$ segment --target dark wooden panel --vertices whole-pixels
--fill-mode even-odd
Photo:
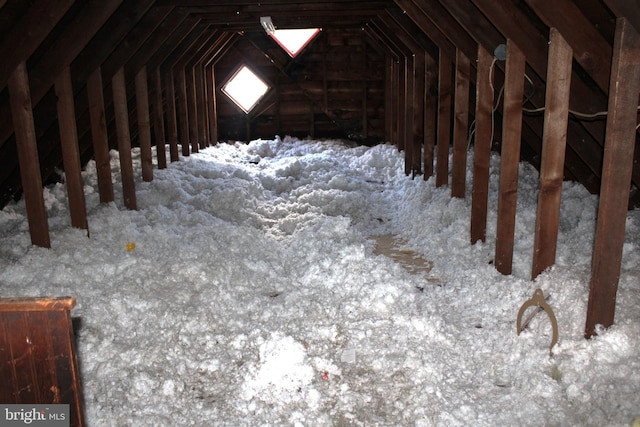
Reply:
[[[83,400],[73,332],[70,311],[75,304],[75,299],[70,297],[58,298],[0,298],[0,385],[0,402],[6,403],[49,404],[69,404],[70,414],[70,425],[75,427],[84,425]]]

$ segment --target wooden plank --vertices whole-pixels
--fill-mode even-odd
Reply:
[[[4,87],[10,77],[19,64],[26,61],[36,50],[74,2],[74,0],[62,0],[54,2],[47,0],[35,0],[24,16],[14,25],[9,33],[0,44],[0,80],[0,87]]]
[[[12,363],[12,376],[13,402],[17,403],[24,402],[37,402],[38,396],[38,386],[37,386],[34,361],[32,356],[29,339],[24,339],[29,336],[28,317],[27,313],[11,311],[3,314],[2,320],[4,324],[8,326],[8,338],[10,349],[10,360],[7,362]]]
[[[406,113],[404,109],[406,104],[406,89],[405,91],[406,83],[406,77],[405,68],[406,70],[405,58],[402,58],[398,63],[398,71],[397,92],[397,106],[396,104],[397,112],[397,146],[400,151],[405,150],[406,146]],[[406,165],[405,167],[405,173],[406,171]]]
[[[438,77],[436,60],[430,55],[426,55],[426,65],[424,103],[425,107],[424,114],[424,141],[423,156],[424,172],[423,179],[428,180],[434,173],[434,150],[436,143],[437,115],[438,103],[437,93]]]
[[[493,56],[482,45],[478,45],[478,56],[476,86],[475,142],[474,147],[474,158],[470,236],[471,234],[471,244],[486,240],[486,233],[488,200],[491,150],[493,133],[493,113],[494,93],[490,79],[490,71],[492,66]]]
[[[393,135],[393,101],[394,97],[393,90],[393,81],[395,60],[388,53],[385,57],[386,64],[385,71],[385,106],[384,110],[385,118],[385,140],[391,143],[395,143]],[[323,78],[325,90],[325,101],[326,99],[326,79]]]
[[[0,298],[0,312],[10,312],[41,311],[64,310],[71,310],[76,304],[76,299],[73,297],[64,296],[62,297],[10,297]]]
[[[87,90],[93,147],[94,157],[96,168],[99,194],[101,203],[108,203],[114,201],[114,194],[110,163],[109,146],[107,132],[106,117],[101,69],[97,68],[89,77],[87,81]]]
[[[522,120],[522,103],[524,92],[525,56],[512,40],[507,40],[506,73],[504,91],[503,126],[502,132],[503,140],[502,146],[497,221],[496,245],[495,252],[495,268],[504,275],[511,275],[512,267],[518,183],[518,170],[520,155]]]
[[[46,210],[45,210],[41,177],[32,108],[26,64],[22,61],[9,77],[8,84],[13,124],[15,130],[17,151],[20,168],[21,181],[24,194],[31,240],[34,245],[50,248],[50,238]]]
[[[218,140],[218,128],[217,105],[217,94],[215,86],[215,71],[213,65],[207,65],[205,68],[206,84],[206,88],[209,100],[208,104],[208,109],[209,119],[208,117],[210,141],[212,144],[216,144]]]
[[[175,74],[177,94],[176,93],[177,103],[177,109],[176,111],[178,120],[180,135],[180,142],[182,149],[182,156],[190,156],[189,126],[188,107],[186,76],[184,68],[179,68]]]
[[[466,184],[467,150],[468,132],[469,108],[470,72],[470,59],[461,51],[457,49],[456,58],[455,93],[454,104],[453,154],[452,159],[452,176],[451,193],[452,197],[461,198],[465,198]]]
[[[414,158],[416,155],[413,134],[413,128],[414,114],[413,107],[414,85],[415,81],[414,76],[414,58],[406,56],[404,64],[404,74],[403,105],[402,109],[404,117],[404,123],[402,127],[404,136],[405,164],[405,175],[413,175]]]
[[[84,185],[81,173],[82,167],[80,161],[73,91],[70,68],[66,67],[55,82],[55,92],[58,100],[57,105],[60,136],[68,198],[72,227],[88,230],[88,225],[84,192]]]
[[[423,173],[422,165],[424,144],[425,126],[424,120],[425,116],[425,87],[426,65],[426,51],[415,53],[414,60],[414,65],[413,78],[414,82],[413,93],[413,113],[412,142],[413,146],[412,165],[412,172],[414,176]]]
[[[586,338],[596,334],[596,325],[611,326],[614,321],[617,288],[620,274],[630,183],[633,168],[638,96],[640,92],[640,58],[637,53],[640,49],[640,35],[626,18],[618,18],[616,27],[609,99],[602,180],[597,220],[585,333]]]
[[[48,322],[48,326],[50,330],[52,353],[55,357],[54,358],[55,373],[57,381],[57,389],[56,398],[57,402],[69,404],[70,410],[70,425],[75,426],[84,426],[83,405],[83,401],[77,356],[70,312],[50,311],[47,312]]]
[[[559,226],[561,197],[566,147],[572,65],[572,49],[557,29],[551,27],[547,81],[542,154],[540,174],[540,187],[538,199],[532,268],[532,281],[542,272],[555,263],[558,230]]]
[[[191,146],[191,150],[194,154],[198,152],[200,143],[199,138],[199,130],[197,106],[195,79],[195,74],[193,68],[187,67],[185,70],[185,80],[187,100],[187,112],[189,139]]]
[[[176,106],[175,81],[172,70],[170,69],[166,71],[165,77],[167,116],[168,134],[168,138],[170,149],[170,159],[172,163],[179,160],[178,140],[177,117]]]
[[[136,210],[137,206],[131,148],[131,142],[129,126],[127,100],[125,79],[123,67],[114,76],[112,80],[113,101],[119,157],[120,162],[123,191],[124,205],[131,210]]]
[[[162,75],[159,67],[157,67],[152,78],[152,84],[155,88],[153,108],[153,125],[155,137],[157,164],[159,169],[163,169],[167,167],[166,148],[166,141],[164,121]]]
[[[204,79],[204,66],[202,63],[198,63],[194,68],[195,76],[194,74],[196,97],[196,103],[198,118],[198,129],[200,148],[204,148],[209,145],[210,138],[208,136],[207,107],[207,94]]]
[[[436,183],[436,187],[446,186],[448,182],[449,150],[451,139],[452,101],[452,60],[441,51],[439,57],[438,106],[437,146]]]
[[[142,67],[137,73],[135,78],[136,106],[139,144],[140,144],[141,165],[143,181],[148,182],[153,181],[153,168],[151,144],[151,133],[149,109],[148,83],[146,67]]]
[[[68,404],[70,412],[69,426],[84,426],[83,401],[70,310],[76,303],[73,297],[44,298],[4,298],[0,299],[0,369],[3,385],[0,389],[0,400],[4,403],[27,404]]]

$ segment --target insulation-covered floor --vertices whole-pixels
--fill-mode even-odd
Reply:
[[[137,177],[138,212],[123,208],[117,152],[111,152],[117,202],[100,206],[93,162],[84,174],[91,238],[70,226],[64,184],[46,188],[45,195],[53,246],[49,250],[31,246],[23,201],[0,210],[0,293],[4,296],[74,295],[79,302],[72,315],[79,317],[78,343],[88,424],[92,426],[287,425],[328,426],[415,425],[419,426],[572,425],[629,426],[640,413],[640,212],[629,212],[615,325],[590,341],[583,339],[597,199],[577,184],[564,183],[557,266],[530,282],[538,172],[521,164],[513,276],[503,276],[493,268],[499,157],[493,157],[487,243],[469,245],[470,182],[466,200],[451,198],[449,188],[436,189],[433,181],[405,177],[402,156],[393,146],[351,147],[336,141],[303,141],[286,138],[214,146],[155,172],[149,184]],[[515,335],[517,310],[540,287],[558,319],[559,340],[549,357],[551,330],[548,318],[541,312],[520,336]],[[427,268],[415,272],[376,245],[376,236],[394,236],[394,251],[421,258]],[[134,151],[136,175],[140,176],[138,153]]]

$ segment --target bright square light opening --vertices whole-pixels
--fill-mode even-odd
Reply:
[[[313,28],[309,29],[284,29],[271,31],[269,34],[291,57],[294,57],[306,47],[309,42],[321,31],[319,28]]]
[[[222,91],[240,108],[247,114],[254,108],[267,92],[270,87],[247,66],[243,64],[222,88]]]

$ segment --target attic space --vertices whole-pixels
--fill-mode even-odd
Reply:
[[[406,425],[437,426],[640,425],[640,287],[640,18],[638,0],[29,0],[0,0],[0,418],[48,415],[67,418],[72,426],[283,425]]]

